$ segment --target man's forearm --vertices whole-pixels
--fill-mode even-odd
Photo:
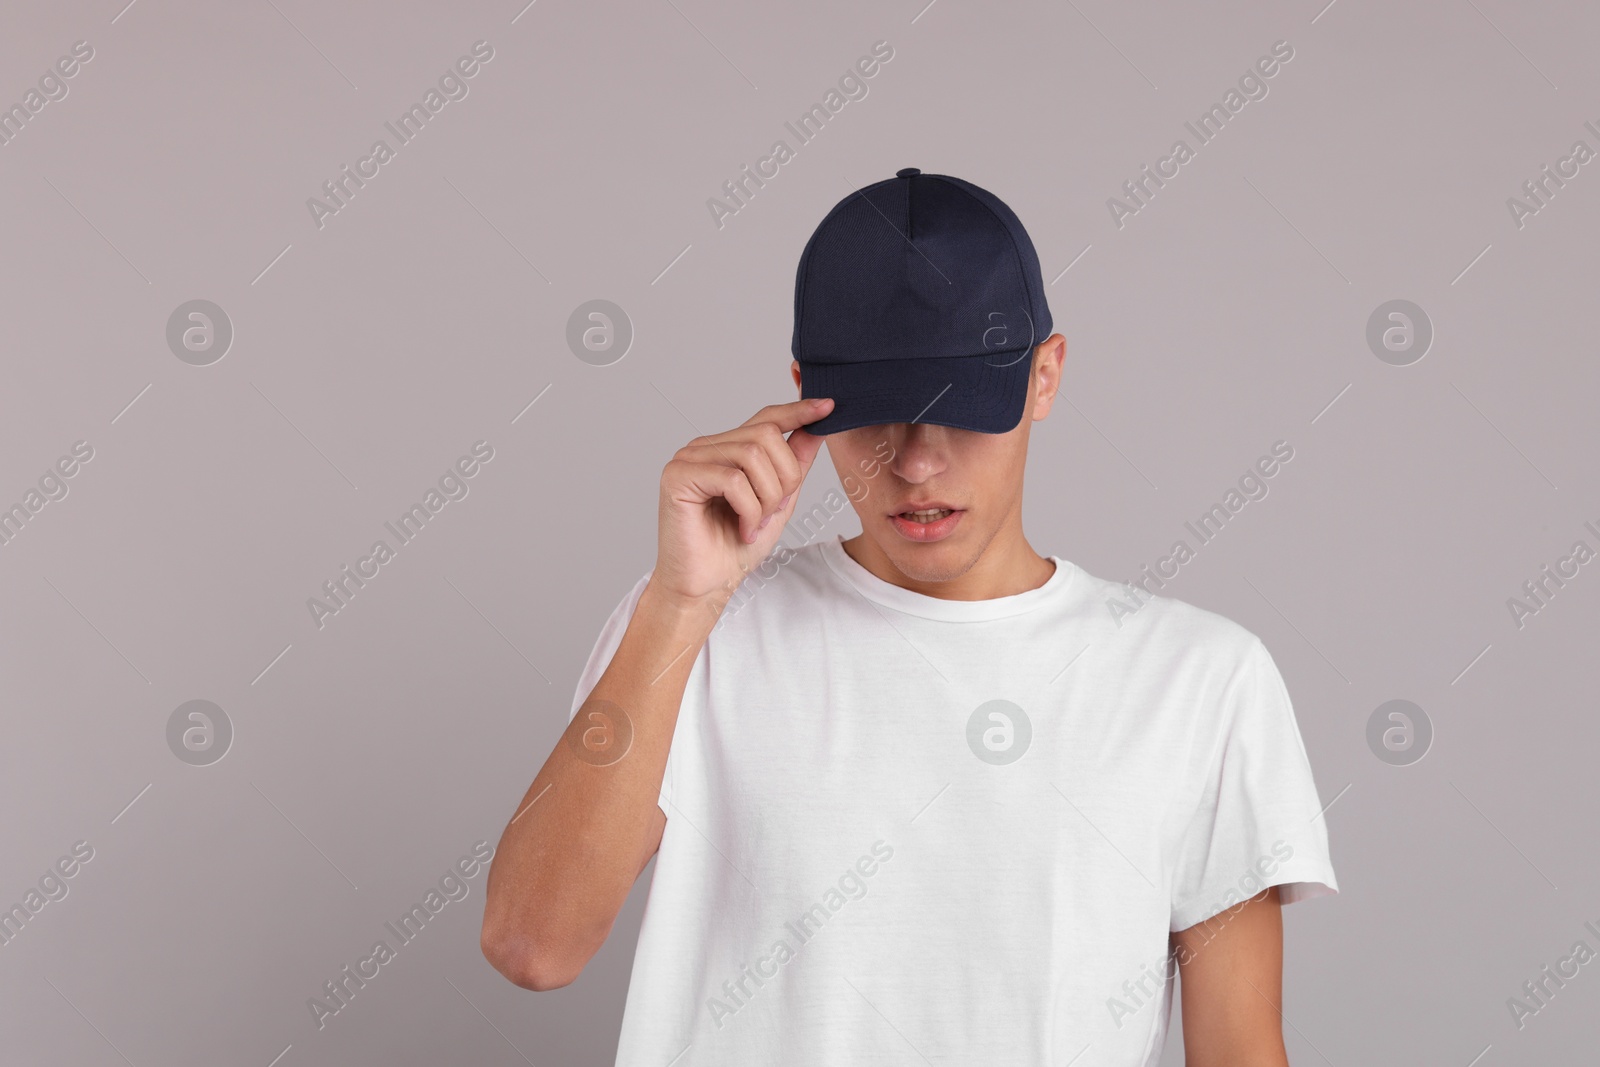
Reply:
[[[604,942],[636,878],[659,843],[664,820],[657,803],[673,732],[690,671],[722,605],[688,603],[663,596],[647,583],[610,664],[546,760],[503,833],[488,878],[482,941],[486,956],[507,977],[526,988],[547,989],[569,983]]]

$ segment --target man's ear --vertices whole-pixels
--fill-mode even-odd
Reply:
[[[1031,418],[1034,422],[1047,417],[1060,388],[1066,347],[1064,336],[1054,333],[1036,347],[1032,371],[1034,396]]]
[[[797,399],[801,391],[801,373],[798,361],[792,361],[791,368],[791,374],[797,390]]]

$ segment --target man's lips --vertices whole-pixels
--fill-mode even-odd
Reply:
[[[950,503],[940,500],[930,500],[926,501],[911,501],[904,504],[890,515],[905,515],[915,512],[922,512],[938,510],[956,511],[961,509]]]
[[[889,517],[892,526],[906,539],[923,543],[941,540],[951,534],[965,512],[939,501],[924,502],[913,502]]]

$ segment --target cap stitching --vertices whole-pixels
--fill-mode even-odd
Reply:
[[[1026,298],[1032,303],[1032,294],[1028,285],[1028,273],[1025,266],[1021,261],[1020,250],[1008,224],[992,207],[961,184],[944,175],[923,175],[944,181],[966,194],[993,217],[998,222],[1012,247],[1015,262]],[[1035,309],[1030,306],[1029,313],[1032,317]],[[1037,322],[1037,317],[1033,316],[1033,321]],[[1019,217],[1018,226],[1022,225]]]

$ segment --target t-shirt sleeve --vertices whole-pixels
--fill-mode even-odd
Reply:
[[[607,669],[624,635],[641,596],[651,576],[652,571],[642,576],[611,613],[601,631],[579,678],[568,717],[570,723]],[[665,811],[669,802],[673,769],[670,749],[657,805]]]
[[[1322,807],[1286,687],[1269,653],[1257,638],[1223,693],[1221,710],[1222,736],[1215,744],[1200,799],[1181,840],[1172,886],[1171,931],[1189,928],[1277,884],[1282,904],[1339,892],[1329,853]]]

